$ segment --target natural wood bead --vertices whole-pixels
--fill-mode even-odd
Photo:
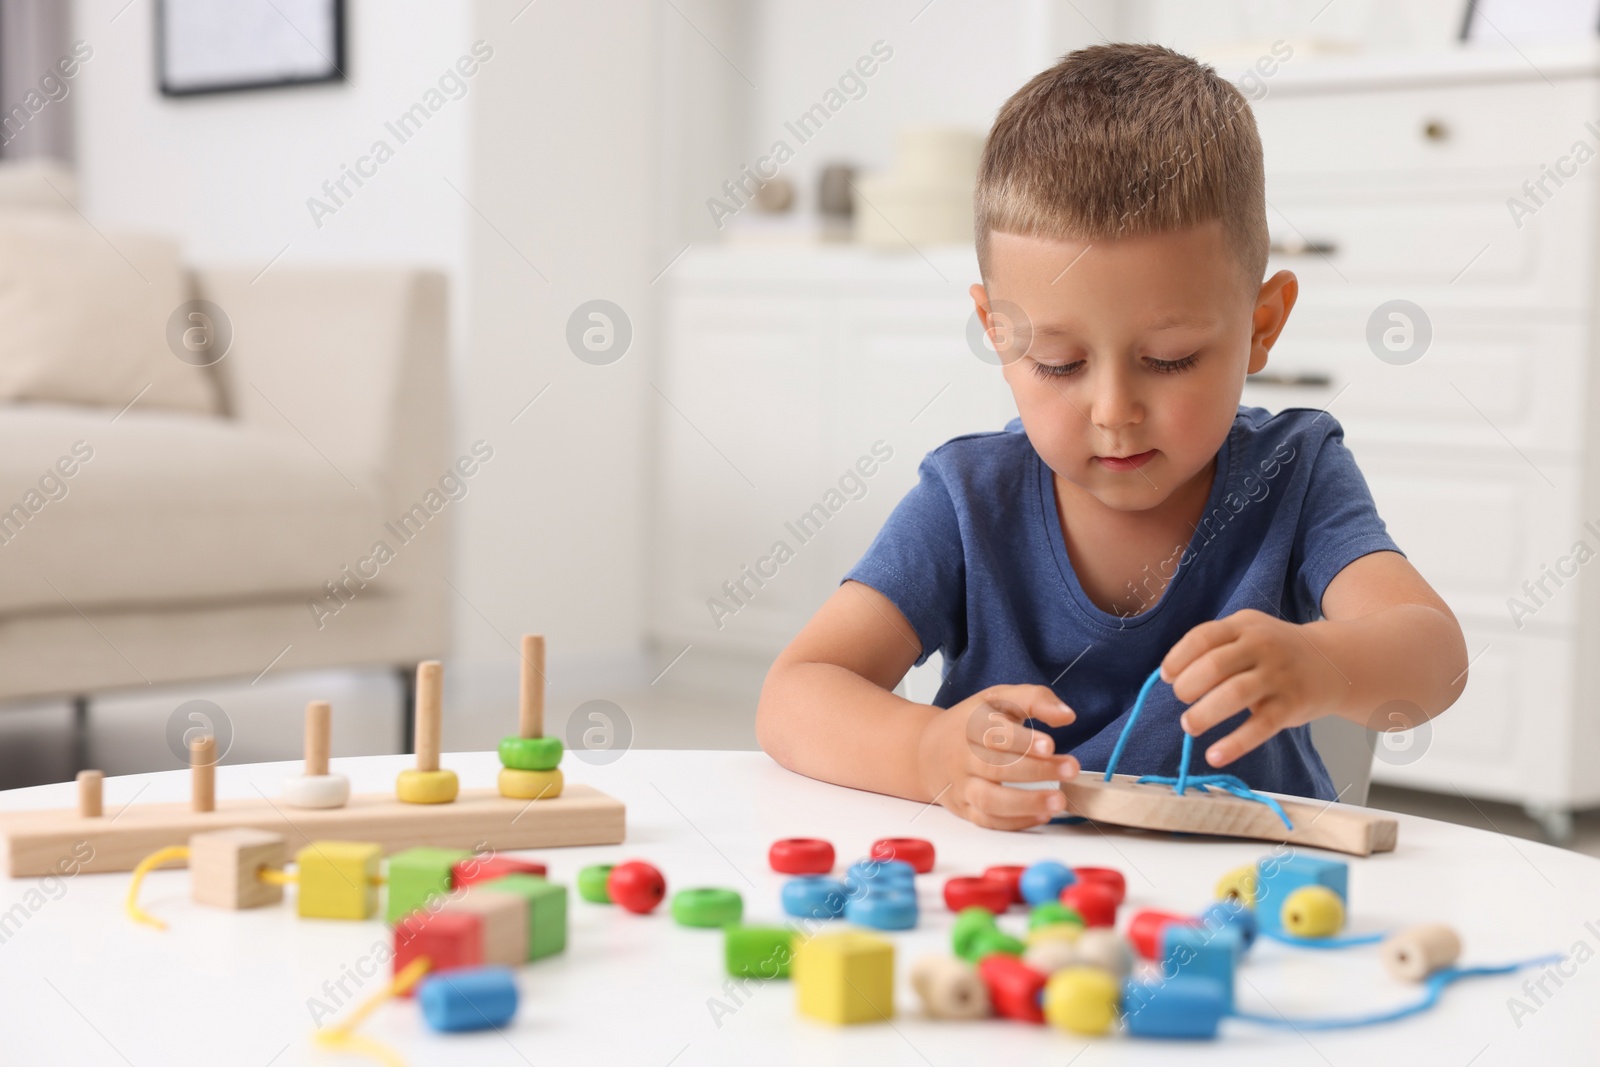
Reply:
[[[1421,982],[1438,971],[1453,965],[1459,958],[1461,951],[1461,940],[1450,926],[1435,923],[1415,926],[1400,930],[1383,941],[1380,947],[1380,954],[1387,971],[1396,979],[1409,982]]]
[[[262,881],[257,873],[264,868],[281,870],[288,858],[284,835],[251,828],[232,828],[193,834],[188,841],[191,896],[196,903],[225,909],[246,909],[277,903],[283,899],[283,886]]]
[[[991,1010],[987,988],[972,965],[957,957],[934,954],[920,958],[913,966],[910,977],[913,988],[922,1002],[924,1013],[933,1018],[946,1019],[973,1019],[987,1017]]]

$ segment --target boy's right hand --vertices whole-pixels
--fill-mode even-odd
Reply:
[[[1039,685],[994,685],[941,712],[925,726],[919,741],[918,766],[923,784],[935,801],[976,824],[997,829],[1016,830],[1038,825],[1061,813],[1066,800],[1058,789],[1015,789],[1001,784],[1007,782],[1059,781],[1076,776],[1080,764],[1072,755],[1055,755],[1053,739],[1022,724],[1030,717],[1056,727],[1075,721],[1075,714],[1047,687]]]

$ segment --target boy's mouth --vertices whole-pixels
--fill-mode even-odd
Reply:
[[[1126,456],[1095,456],[1095,460],[1108,469],[1115,471],[1130,471],[1141,467],[1156,455],[1157,450],[1152,449]]]

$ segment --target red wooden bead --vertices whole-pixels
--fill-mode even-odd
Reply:
[[[442,911],[432,912],[422,909],[404,916],[395,926],[393,932],[393,971],[397,975],[417,957],[426,956],[430,962],[428,973],[483,965],[483,938],[482,917],[476,913]]]
[[[1114,926],[1118,902],[1113,889],[1103,883],[1079,881],[1064,888],[1059,897],[1061,903],[1077,911],[1087,927],[1105,927]]]
[[[1005,913],[1012,901],[1011,889],[1000,880],[978,877],[952,877],[945,882],[943,892],[945,903],[952,912],[958,912],[969,907],[980,907],[996,914]]]
[[[1017,957],[1002,953],[992,953],[981,960],[978,966],[979,975],[987,987],[992,1005],[997,1015],[1021,1021],[1041,1024],[1045,1021],[1041,1004],[1041,993],[1048,980],[1048,976],[1028,966]]]
[[[927,873],[934,867],[935,851],[933,844],[925,839],[913,838],[885,838],[874,842],[870,851],[871,858],[882,860],[894,859],[909,863],[916,873]]]
[[[1098,867],[1079,867],[1073,869],[1080,882],[1091,882],[1105,885],[1114,891],[1115,901],[1119,906],[1124,900],[1126,892],[1126,880],[1121,871],[1112,868]]]
[[[488,881],[510,874],[525,874],[543,877],[547,876],[547,866],[543,863],[515,859],[496,855],[485,857],[472,857],[458,862],[452,866],[452,887],[461,888],[475,883]]]
[[[1194,917],[1151,909],[1137,911],[1131,918],[1128,929],[1128,938],[1138,953],[1146,959],[1155,960],[1160,956],[1163,929],[1174,922],[1196,926],[1199,922]]]
[[[632,912],[644,915],[657,907],[665,896],[665,880],[660,871],[651,864],[641,861],[629,861],[613,867],[607,878],[607,890],[613,902]]]
[[[1020,865],[1002,865],[986,868],[982,876],[987,879],[997,880],[1007,885],[1011,896],[1011,903],[1018,904],[1026,903],[1020,889],[1020,879],[1025,867]]]
[[[835,849],[827,840],[808,838],[790,838],[774,841],[769,850],[769,864],[774,871],[798,875],[831,873],[835,863]]]

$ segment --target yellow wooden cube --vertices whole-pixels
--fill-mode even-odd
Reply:
[[[870,934],[852,931],[817,936],[798,944],[791,966],[791,976],[797,991],[797,1007],[801,1014],[829,1023],[846,1024],[887,1020],[894,1015],[894,948],[892,942]]]
[[[295,858],[298,868],[298,914],[303,917],[364,920],[376,914],[378,899],[376,884],[382,850],[377,843],[338,841],[314,841],[300,850]]]

